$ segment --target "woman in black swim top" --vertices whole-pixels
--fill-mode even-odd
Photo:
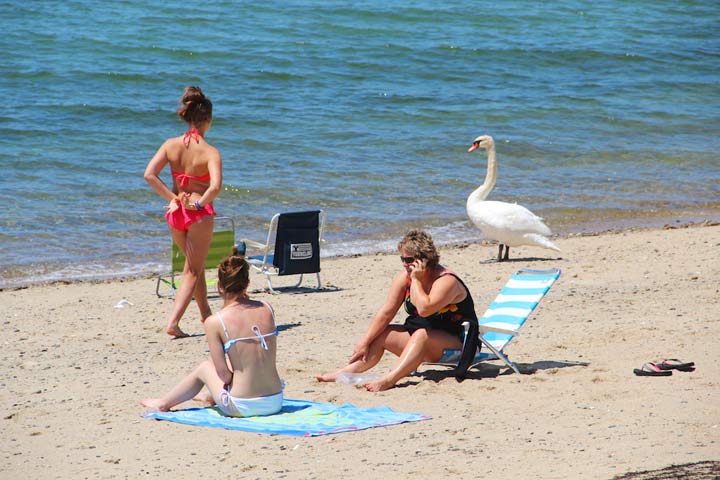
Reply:
[[[360,373],[368,370],[378,363],[386,350],[398,356],[398,360],[391,370],[377,380],[364,384],[368,391],[381,391],[391,388],[402,378],[414,371],[421,363],[439,360],[445,349],[461,349],[463,345],[461,323],[466,320],[477,320],[470,292],[459,278],[439,263],[439,255],[430,235],[420,230],[411,230],[399,241],[398,248],[404,270],[395,276],[384,304],[373,318],[365,335],[356,345],[348,364],[336,371],[317,376],[318,381],[334,382],[340,373]],[[403,303],[409,315],[403,325],[390,324]]]

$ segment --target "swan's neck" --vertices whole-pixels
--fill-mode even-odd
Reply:
[[[468,203],[472,202],[483,201],[489,194],[495,185],[497,176],[497,169],[495,147],[496,146],[492,145],[487,148],[487,170],[485,180],[483,184],[470,194],[468,199]]]

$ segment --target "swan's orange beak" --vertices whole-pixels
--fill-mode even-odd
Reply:
[[[475,142],[477,143],[473,143],[468,149],[468,152],[471,152],[479,148],[479,143]]]

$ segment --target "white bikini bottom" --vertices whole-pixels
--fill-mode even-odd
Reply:
[[[271,415],[280,411],[282,407],[283,399],[283,395],[282,391],[276,394],[266,396],[251,398],[240,398],[231,396],[226,390],[220,393],[220,402],[218,406],[225,415],[235,417],[245,417]]]

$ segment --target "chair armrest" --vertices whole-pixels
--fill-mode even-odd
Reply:
[[[505,334],[512,335],[518,335],[519,331],[515,330],[497,327],[492,326],[488,325],[479,325],[479,332],[481,335],[485,333],[490,332]]]
[[[247,246],[258,249],[264,249],[268,246],[267,245],[259,242],[247,239],[241,239],[241,241],[246,243]]]

